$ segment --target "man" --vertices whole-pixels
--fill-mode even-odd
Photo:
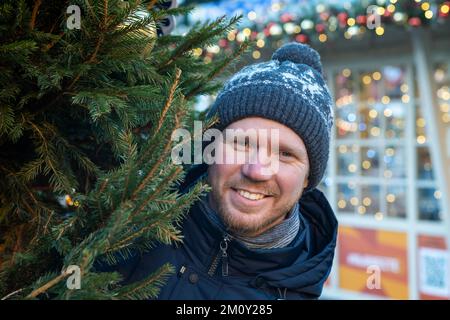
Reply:
[[[200,179],[207,179],[212,191],[194,204],[182,226],[184,240],[182,245],[160,245],[142,256],[136,257],[120,269],[127,284],[144,278],[168,261],[177,269],[162,288],[158,298],[165,299],[307,299],[319,297],[332,265],[337,233],[337,221],[324,195],[316,187],[322,179],[327,164],[332,116],[332,101],[323,79],[320,58],[317,52],[305,45],[290,43],[275,51],[271,61],[246,67],[231,78],[217,97],[209,115],[217,114],[220,121],[217,128],[226,132],[244,132],[249,129],[256,130],[258,138],[254,144],[223,140],[216,141],[216,148],[226,157],[231,153],[242,153],[248,158],[243,162],[228,161],[199,166],[190,171],[183,188],[187,190]],[[261,135],[262,130],[276,130],[278,139]],[[256,149],[258,156],[265,153],[265,160],[253,156]],[[261,141],[267,137],[269,144]]]

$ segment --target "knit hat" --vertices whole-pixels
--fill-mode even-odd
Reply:
[[[217,127],[221,130],[225,129],[231,123],[244,118],[255,116],[273,120],[285,125],[298,134],[305,144],[310,164],[309,183],[304,192],[311,190],[319,184],[324,174],[328,159],[331,128],[333,123],[333,109],[331,96],[322,76],[322,68],[319,54],[309,46],[297,43],[289,43],[275,51],[270,61],[247,66],[230,78],[219,93],[207,116],[210,117],[217,114],[220,122]]]

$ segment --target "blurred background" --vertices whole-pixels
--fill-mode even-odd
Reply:
[[[177,18],[174,33],[182,35],[188,27],[199,21],[211,20],[223,16],[243,15],[242,20],[237,29],[230,31],[227,36],[208,48],[197,48],[194,53],[202,57],[207,64],[221,51],[230,52],[232,47],[249,37],[257,44],[237,65],[236,69],[248,64],[269,60],[274,50],[286,42],[295,41],[309,44],[321,54],[326,79],[335,100],[335,123],[329,164],[326,177],[319,188],[326,194],[340,221],[339,240],[333,269],[324,289],[323,298],[350,299],[450,299],[450,203],[449,199],[450,171],[450,1],[392,0],[363,1],[239,0],[179,0],[178,5],[193,4],[195,8],[191,15]],[[204,96],[197,101],[196,109],[203,112],[214,100],[215,96]]]

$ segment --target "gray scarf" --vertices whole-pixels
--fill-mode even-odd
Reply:
[[[298,201],[287,216],[285,220],[261,234],[255,237],[248,237],[235,234],[231,234],[231,236],[241,242],[250,249],[267,249],[287,247],[294,239],[300,230],[300,216]],[[224,225],[219,216],[210,206],[208,200],[208,195],[200,199],[200,207],[204,213],[205,213],[216,223],[224,227]]]

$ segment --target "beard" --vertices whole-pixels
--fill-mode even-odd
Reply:
[[[209,204],[217,213],[229,231],[234,235],[247,236],[256,236],[268,230],[283,220],[298,200],[287,202],[277,206],[276,201],[280,199],[280,189],[276,186],[270,185],[265,182],[252,182],[245,178],[235,181],[227,181],[222,188],[228,192],[236,192],[231,189],[248,189],[257,190],[264,194],[272,196],[271,203],[274,208],[263,208],[261,212],[253,212],[247,213],[238,211],[234,208],[230,208],[230,204],[224,199],[223,192],[219,186],[212,185],[212,189],[208,197]]]

